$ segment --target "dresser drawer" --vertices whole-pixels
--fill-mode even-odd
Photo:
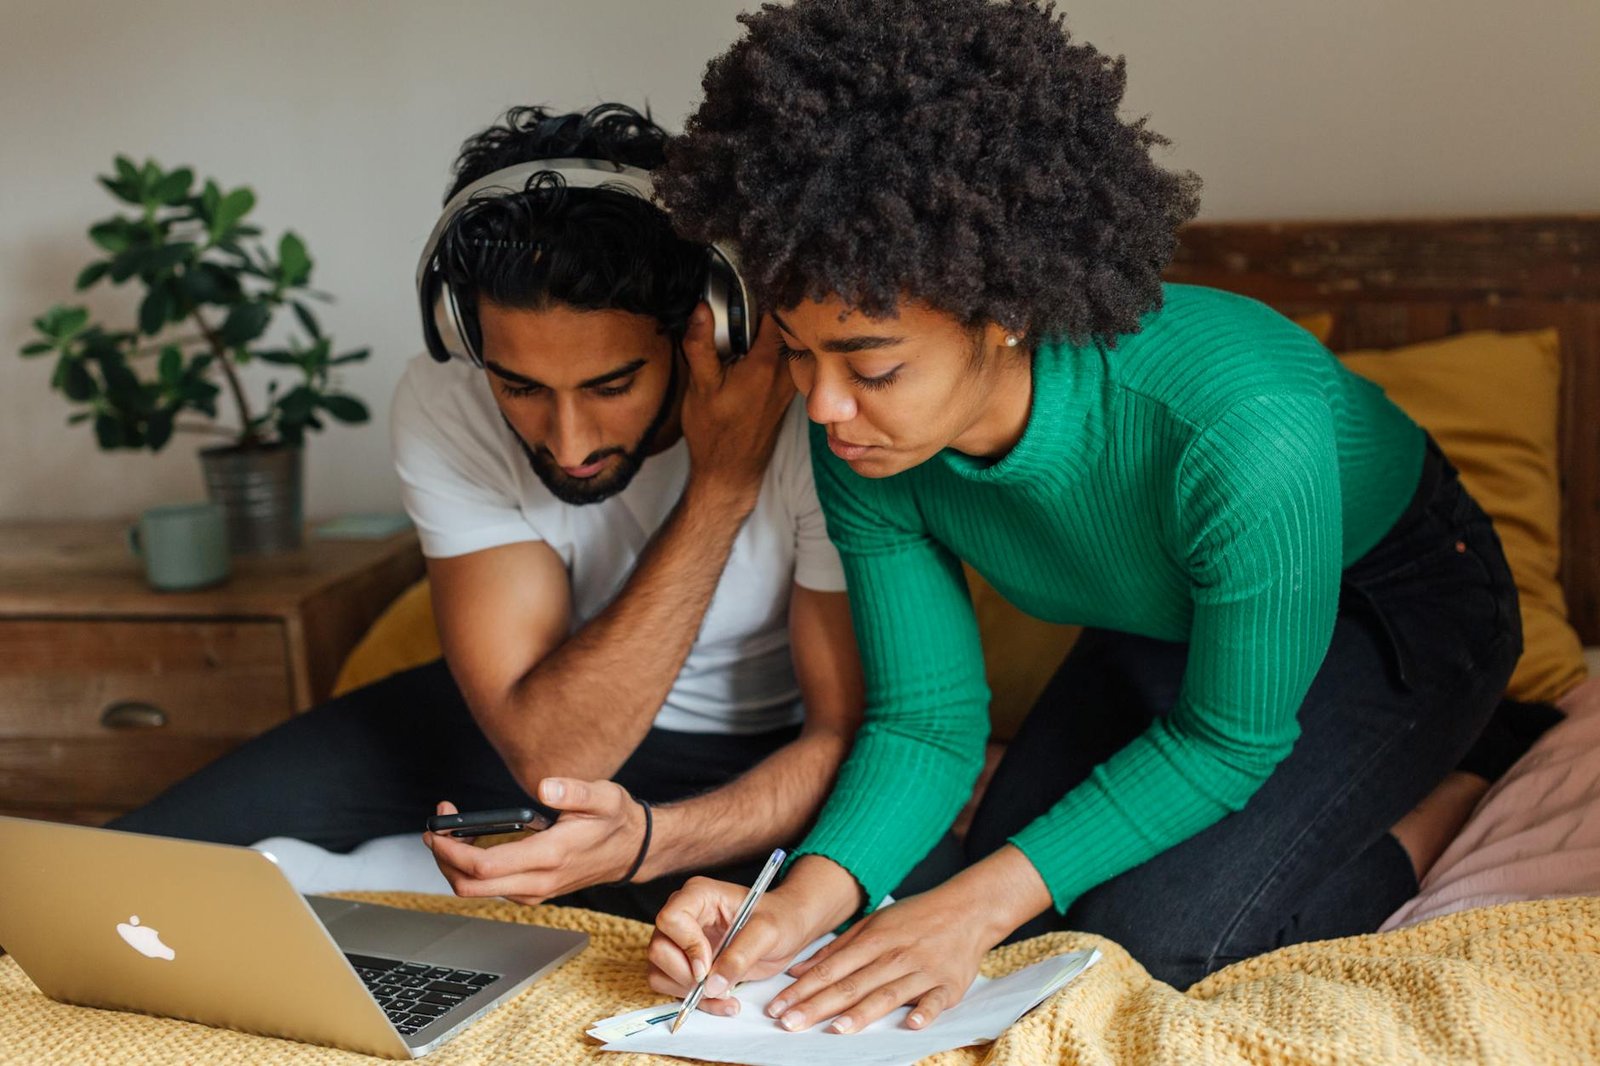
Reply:
[[[289,716],[293,708],[284,626],[274,621],[146,621],[75,619],[71,620],[0,620],[0,807],[129,809],[149,800],[168,785]]]

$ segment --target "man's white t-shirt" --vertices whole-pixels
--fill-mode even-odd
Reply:
[[[540,481],[495,402],[484,372],[461,361],[440,364],[424,354],[412,359],[399,384],[392,410],[392,443],[406,506],[428,557],[453,557],[517,542],[542,541],[554,549],[568,569],[576,630],[617,597],[650,539],[672,511],[688,480],[689,456],[683,440],[647,459],[624,491],[597,503],[576,506],[558,500]],[[736,536],[729,558],[689,655],[655,720],[656,727],[686,732],[757,733],[797,723],[804,717],[789,648],[788,609],[793,584],[820,591],[844,591],[845,582],[838,554],[829,540],[813,481],[804,404],[797,400],[786,415],[754,509]]]

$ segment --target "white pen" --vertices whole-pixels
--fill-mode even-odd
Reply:
[[[698,1005],[703,996],[707,980],[717,960],[748,920],[756,904],[775,876],[786,857],[785,851],[780,848],[774,850],[744,899],[713,957],[706,973],[685,998],[670,1027],[671,1033],[676,1033],[686,1019]]]

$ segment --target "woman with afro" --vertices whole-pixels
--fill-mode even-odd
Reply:
[[[844,564],[869,689],[865,726],[796,862],[711,971],[706,1009],[732,1013],[731,983],[778,972],[816,935],[868,913],[810,962],[768,1010],[785,1027],[857,1031],[903,1004],[918,1028],[962,998],[986,950],[1008,939],[1060,928],[1104,934],[1180,989],[1228,963],[1292,942],[1371,931],[1406,898],[1484,783],[1454,770],[1487,722],[1521,649],[1515,589],[1491,526],[1422,429],[1297,326],[1260,304],[1218,291],[1162,283],[1180,225],[1196,213],[1198,180],[1152,161],[1160,136],[1119,116],[1125,66],[1070,38],[1052,6],[1024,0],[800,0],[742,16],[745,35],[709,65],[701,104],[657,181],[663,201],[686,238],[738,244],[748,280],[775,320],[812,422],[817,487]],[[966,866],[937,888],[885,906],[883,897],[946,833],[981,770],[988,728],[984,666],[962,561],[1030,615],[1089,627],[1007,750],[964,841]],[[711,948],[746,889],[697,879],[663,909],[650,953],[654,986],[677,995],[710,969]]]

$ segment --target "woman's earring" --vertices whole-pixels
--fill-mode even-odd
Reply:
[[[1008,334],[1005,339],[1005,346],[1013,348],[1017,346],[1019,342],[1019,337],[1013,334]]]

